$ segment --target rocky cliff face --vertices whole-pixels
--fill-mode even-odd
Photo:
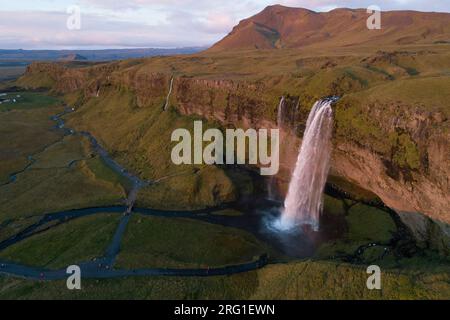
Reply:
[[[449,253],[450,225],[450,135],[448,119],[442,111],[431,112],[424,107],[396,102],[386,104],[379,102],[358,106],[362,116],[355,115],[354,119],[363,121],[369,119],[368,126],[375,124],[379,129],[378,135],[384,138],[374,143],[373,138],[365,139],[357,135],[348,134],[348,123],[338,117],[336,121],[331,173],[374,193],[388,206],[397,211],[402,219],[410,228],[419,240],[426,242],[434,238],[432,246],[441,248],[445,252]],[[277,119],[273,116],[274,104],[263,99],[264,86],[239,84],[231,82],[182,79],[176,82],[177,106],[183,114],[197,114],[209,119],[217,120],[225,126],[240,126],[246,128],[277,128]],[[305,123],[308,113],[307,107],[302,107],[298,97],[287,97],[282,111],[280,163],[280,171],[277,177],[280,193],[285,194],[297,156]],[[345,102],[335,106],[337,115],[346,111]],[[357,131],[358,127],[351,127],[350,130]]]

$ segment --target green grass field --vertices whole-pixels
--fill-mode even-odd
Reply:
[[[336,257],[354,255],[360,246],[372,243],[377,243],[388,244],[397,230],[395,223],[389,214],[382,210],[362,204],[363,203],[352,204],[350,208],[346,210],[342,200],[338,200],[330,197],[326,197],[325,204],[325,211],[327,215],[333,215],[342,218],[345,225],[344,232],[335,240],[331,240],[324,243],[320,246],[316,254],[317,258],[326,259],[333,259]],[[382,250],[375,257],[367,257],[366,261],[370,262],[374,258],[375,261],[383,253],[384,247],[377,247],[376,250]],[[350,200],[346,200],[349,204]]]
[[[31,168],[36,169],[63,168],[69,167],[71,165],[75,162],[88,159],[90,146],[87,138],[78,136],[70,135],[72,136],[67,136],[58,142],[45,149],[45,151],[32,157],[37,161],[32,164]]]
[[[56,269],[102,257],[113,236],[121,215],[115,214],[100,214],[90,217],[79,218],[62,224],[47,231],[33,236],[0,252],[0,258],[30,266],[35,266]]]
[[[49,108],[58,106],[62,104],[62,101],[59,99],[48,95],[44,93],[18,91],[20,92],[8,92],[6,96],[0,97],[3,99],[9,99],[9,102],[3,102],[0,106],[0,111],[19,110],[28,110],[38,108]],[[17,102],[12,102],[14,98]]]
[[[300,261],[293,263],[272,265],[260,270],[236,275],[204,278],[163,277],[130,278],[103,280],[82,280],[82,290],[71,291],[67,289],[65,281],[47,282],[0,277],[0,299],[148,299],[231,299],[235,300],[246,299],[358,299],[399,299],[403,300],[418,299],[450,299],[449,270],[434,273],[391,271],[382,273],[382,290],[368,290],[366,286],[367,275],[364,268],[340,263],[324,262]]]
[[[106,205],[119,204],[125,196],[125,190],[121,179],[99,159],[91,157],[90,145],[86,138],[77,135],[63,137],[62,132],[55,129],[55,122],[51,121],[49,117],[62,111],[59,100],[42,94],[24,94],[27,100],[23,103],[18,103],[15,108],[9,111],[4,110],[0,112],[0,134],[2,138],[0,142],[0,174],[0,241],[33,223],[33,216],[63,210]],[[10,175],[17,172],[16,180],[8,185]]]
[[[61,108],[52,108],[48,109],[20,110],[14,110],[10,112],[0,112],[0,134],[2,138],[0,141],[0,148],[2,151],[0,154],[0,183],[7,182],[10,174],[21,170],[30,163],[28,156],[42,151],[45,147],[57,142],[62,138],[62,133],[51,129],[55,124],[48,118],[53,114],[60,112]]]
[[[81,162],[72,168],[46,169],[31,169],[19,175],[15,183],[0,187],[0,200],[1,220],[22,218],[28,216],[79,208],[119,204],[121,199],[125,198],[124,190],[121,186],[102,180],[96,179],[94,174],[89,170],[85,162]]]
[[[259,241],[252,235],[240,230],[188,219],[149,217],[138,215],[134,215],[131,220],[123,239],[121,250],[117,259],[117,267],[130,269],[158,267],[179,268],[214,267],[249,262],[258,258],[261,254],[268,253],[271,249]]]

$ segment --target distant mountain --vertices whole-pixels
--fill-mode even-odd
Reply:
[[[84,61],[88,60],[87,58],[78,54],[67,54],[69,55],[65,55],[59,58],[59,60],[64,61]]]
[[[154,48],[126,49],[83,50],[12,50],[4,50],[0,49],[0,61],[46,61],[65,60],[64,57],[76,56],[83,57],[90,61],[102,61],[119,60],[133,58],[140,58],[165,55],[191,54],[207,49],[202,47],[187,47],[185,48],[162,49]]]
[[[315,12],[307,9],[286,7],[279,5],[274,5],[266,8],[261,12],[247,19],[243,20],[224,38],[213,46],[209,51],[217,51],[235,49],[256,49],[297,48],[308,46],[323,47],[367,45],[386,45],[436,43],[450,43],[450,13],[428,13],[412,11],[394,11],[382,12],[381,19],[381,30],[368,30],[366,22],[369,16],[366,9],[336,9],[329,12]]]

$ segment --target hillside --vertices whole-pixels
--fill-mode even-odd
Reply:
[[[450,42],[450,13],[426,13],[410,11],[391,11],[382,13],[381,30],[369,30],[365,24],[369,16],[365,9],[336,9],[329,12],[315,12],[307,9],[286,7],[278,5],[268,7],[256,15],[241,21],[227,36],[212,47],[209,51],[216,51],[242,49],[269,49],[311,47],[336,47],[385,45],[430,44],[441,42]]]

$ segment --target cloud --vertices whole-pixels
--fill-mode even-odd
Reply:
[[[54,2],[50,0],[33,1],[35,10],[28,11],[29,1],[8,2],[8,11],[0,11],[0,48],[63,48],[86,47],[169,47],[210,45],[222,38],[241,20],[257,13],[273,2],[269,0],[133,0],[126,1],[110,0],[85,0],[58,2],[60,11],[38,10],[36,3],[47,4],[42,8],[49,8]],[[401,9],[412,9],[426,11],[450,11],[450,1],[445,0],[315,0],[276,0],[279,4],[297,7],[305,7],[310,9],[324,11],[339,7],[367,7],[375,2],[382,10]],[[63,7],[72,3],[78,3],[82,10],[82,30],[70,31],[65,27],[68,16]]]
[[[122,1],[95,0],[89,2],[81,0],[81,30],[70,31],[66,27],[66,22],[69,16],[66,12],[46,11],[0,11],[0,38],[1,48],[41,48],[96,47],[168,47],[191,46],[206,46],[212,44],[227,34],[236,23],[244,17],[246,11],[253,9],[254,14],[260,9],[252,3],[243,2],[239,5],[233,6],[202,0],[184,0],[148,1],[144,0]]]
[[[126,1],[106,0],[81,0],[85,2],[107,8],[117,8],[118,6],[132,8],[139,8],[158,5],[165,6],[166,8],[175,7],[180,7],[204,9],[210,9],[216,7],[239,7],[246,4],[256,5],[261,8],[275,3],[290,6],[303,7],[313,9],[323,7],[341,7],[366,8],[371,5],[376,5],[387,8],[385,10],[400,9],[431,10],[450,11],[450,4],[448,0],[430,0],[426,1],[422,0],[279,0],[275,1],[261,0],[246,1],[232,0],[225,1],[211,0],[130,0]]]
[[[68,15],[60,12],[41,12],[31,11],[18,14],[7,12],[0,12],[0,42],[2,48],[44,48],[113,47],[166,47],[189,46],[199,46],[214,42],[217,36],[215,33],[209,34],[201,29],[188,19],[182,26],[190,33],[190,37],[182,38],[179,30],[181,26],[169,23],[156,26],[147,25],[138,23],[108,20],[98,16],[85,14],[81,16],[81,30],[69,30],[66,26]],[[190,27],[186,23],[191,23]]]

